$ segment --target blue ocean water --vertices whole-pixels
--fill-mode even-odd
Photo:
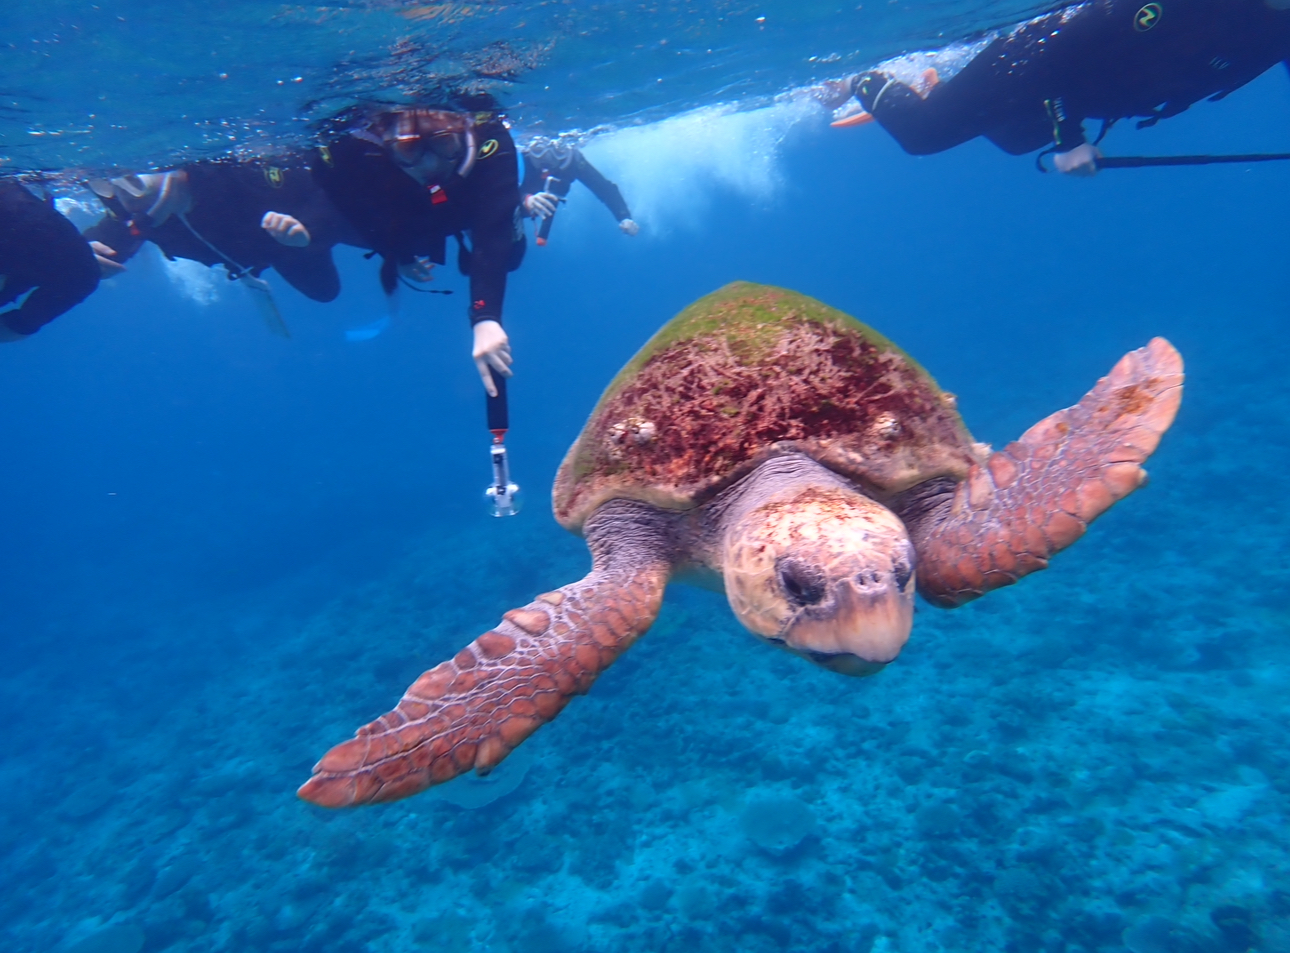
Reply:
[[[343,298],[326,307],[305,301],[271,275],[292,339],[269,335],[240,289],[148,256],[30,341],[0,349],[0,485],[6,489],[0,562],[0,943],[10,951],[613,951],[959,951],[1189,953],[1290,950],[1287,529],[1290,191],[1276,166],[1105,172],[1091,182],[1048,177],[982,143],[913,160],[875,127],[840,132],[792,102],[755,111],[676,113],[593,139],[586,154],[623,187],[643,230],[628,239],[586,191],[575,191],[546,248],[534,248],[508,288],[507,323],[517,352],[509,446],[529,504],[519,519],[491,520],[482,505],[488,447],[457,278],[455,298],[407,295],[387,328],[363,341],[345,335],[386,315],[371,261],[342,253]],[[586,549],[549,516],[549,481],[605,383],[651,332],[693,299],[737,278],[788,286],[855,314],[902,344],[952,392],[976,438],[1000,444],[1079,396],[1126,351],[1164,334],[1188,360],[1184,409],[1149,465],[1152,484],[1117,506],[1047,571],[951,613],[921,605],[905,654],[874,679],[847,680],[756,643],[716,595],[673,586],[655,629],[493,776],[383,807],[329,814],[293,797],[320,753],[392,705],[409,682],[534,595],[582,575]],[[1143,131],[1117,127],[1104,145],[1109,153],[1288,150],[1290,91],[1280,70],[1229,97]]]

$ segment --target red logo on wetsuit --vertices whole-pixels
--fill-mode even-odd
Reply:
[[[481,310],[486,307],[486,301],[483,299],[479,299],[473,302],[473,306],[475,310]]]
[[[430,198],[432,205],[442,204],[448,201],[448,197],[445,191],[437,183],[429,187]]]

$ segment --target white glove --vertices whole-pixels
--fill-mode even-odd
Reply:
[[[550,218],[557,209],[560,198],[553,193],[545,191],[525,196],[523,201],[524,207],[531,217],[542,219]]]
[[[427,257],[416,257],[412,262],[398,265],[399,274],[408,281],[420,284],[428,283],[433,281],[433,270],[435,266]]]
[[[1053,157],[1054,167],[1060,172],[1064,174],[1082,177],[1090,177],[1096,174],[1098,170],[1097,162],[1102,156],[1101,151],[1089,143],[1084,143],[1068,151],[1055,153]]]
[[[633,220],[629,218],[619,221],[619,229],[628,236],[636,236],[639,232],[639,225]]]
[[[490,397],[497,397],[497,390],[489,368],[507,378],[512,376],[511,364],[513,360],[507,335],[499,323],[493,320],[484,320],[474,324],[474,342],[472,355],[486,391]]]
[[[273,238],[282,245],[300,248],[308,246],[311,240],[310,232],[299,220],[288,214],[270,211],[265,213],[260,224],[263,229]]]
[[[123,264],[113,260],[117,254],[116,250],[99,241],[93,241],[89,243],[99,267],[101,279],[110,278],[127,270]]]

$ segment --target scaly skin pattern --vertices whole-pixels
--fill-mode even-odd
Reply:
[[[1145,347],[1129,353],[1078,404],[1054,414],[1034,425],[1017,441],[992,454],[984,466],[972,466],[967,479],[935,501],[920,500],[913,514],[903,512],[918,554],[918,591],[935,605],[954,607],[1047,566],[1049,558],[1082,536],[1090,522],[1145,482],[1144,463],[1174,420],[1182,398],[1183,364],[1180,354],[1164,338],[1155,338]]]
[[[595,679],[655,621],[670,572],[664,544],[647,517],[638,524],[629,517],[613,523],[614,538],[594,533],[589,523],[588,541],[594,556],[593,571],[580,581],[543,594],[523,608],[508,611],[498,626],[416,680],[393,710],[359,729],[355,737],[332,748],[315,767],[313,775],[298,791],[299,797],[325,807],[337,808],[401,799],[474,769],[485,774],[544,723],[554,718],[575,695],[586,693]]]
[[[882,498],[940,475],[962,479],[976,459],[971,438],[948,396],[917,363],[880,335],[846,315],[805,296],[781,289],[739,282],[700,300],[663,327],[611,384],[560,468],[553,495],[556,518],[575,533],[587,516],[609,499],[635,499],[676,511],[701,506],[773,454],[803,452]]]

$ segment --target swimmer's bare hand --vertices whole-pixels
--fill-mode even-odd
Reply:
[[[100,278],[106,279],[122,273],[128,269],[122,264],[112,259],[118,254],[116,250],[99,241],[92,241],[88,244],[93,252],[100,271]]]
[[[492,370],[507,378],[513,375],[511,367],[513,361],[508,337],[499,323],[493,320],[483,320],[474,325],[474,342],[472,355],[486,391],[490,397],[497,397],[497,389],[492,376]]]
[[[275,240],[281,244],[290,247],[303,248],[310,244],[311,236],[308,230],[299,220],[288,214],[270,211],[265,213],[260,224],[263,229]]]
[[[639,225],[632,218],[624,219],[619,222],[619,227],[622,232],[629,236],[636,236],[639,232]]]
[[[1068,151],[1055,153],[1053,157],[1054,167],[1063,174],[1080,177],[1090,177],[1098,173],[1098,162],[1102,157],[1101,151],[1089,143],[1084,143]]]

